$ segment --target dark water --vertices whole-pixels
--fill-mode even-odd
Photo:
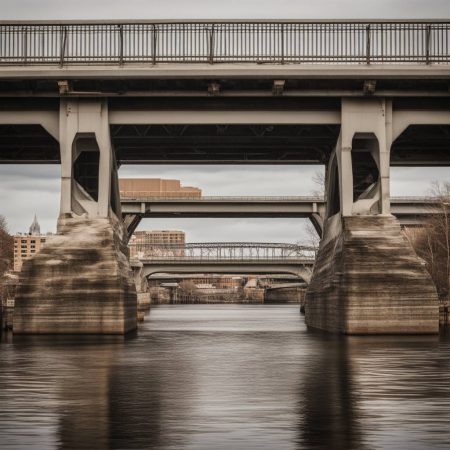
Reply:
[[[6,336],[0,344],[0,449],[21,449],[86,448],[93,449],[331,449],[450,449],[450,339],[446,337],[361,337],[339,338],[307,331],[296,306],[194,306],[155,307],[136,336],[127,338],[21,338]]]

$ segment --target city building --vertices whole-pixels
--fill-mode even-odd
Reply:
[[[181,182],[178,180],[151,178],[124,178],[119,180],[120,193],[122,198],[151,197],[188,198],[197,198],[201,197],[202,193],[201,189],[195,187],[185,186],[181,186]]]
[[[17,272],[21,271],[22,265],[24,261],[32,257],[41,250],[49,236],[41,234],[40,226],[35,215],[34,219],[29,229],[28,234],[22,233],[16,234],[14,237],[14,271]]]
[[[175,230],[154,230],[150,231],[136,231],[132,236],[129,242],[130,253],[130,257],[135,258],[141,258],[147,256],[180,256],[184,255],[185,236],[185,231]]]

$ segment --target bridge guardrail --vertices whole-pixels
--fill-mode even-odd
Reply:
[[[185,195],[177,197],[173,195],[167,196],[153,196],[137,195],[130,192],[121,192],[121,200],[128,201],[134,201],[138,202],[142,201],[146,201],[150,202],[155,201],[180,202],[184,201],[189,202],[196,201],[200,202],[205,201],[205,202],[218,201],[262,201],[260,202],[269,201],[290,201],[295,202],[300,200],[305,201],[309,201],[323,203],[324,199],[323,197],[311,196],[200,196],[202,197],[194,196],[185,196]]]
[[[121,65],[129,63],[249,63],[303,64],[307,63],[350,64],[386,64],[399,63],[450,64],[450,20],[386,21],[344,21],[197,21],[149,22],[145,21],[123,22],[93,21],[77,22],[32,22],[4,21],[0,23],[0,64],[20,65],[49,64],[63,66],[69,64],[109,64]]]
[[[200,196],[184,196],[177,197],[173,195],[167,196],[149,196],[132,194],[131,192],[121,192],[121,200],[131,202],[185,202],[212,202],[217,201],[244,202],[248,201],[263,202],[289,201],[294,202],[309,202],[324,203],[325,201],[323,197],[317,196]],[[431,203],[440,201],[439,198],[428,196],[403,196],[399,197],[391,197],[391,203],[396,202],[402,203],[403,202]]]
[[[281,261],[286,262],[290,262],[302,264],[303,263],[307,264],[315,262],[315,258],[301,258],[292,256],[268,258],[260,257],[262,258],[234,257],[224,257],[220,258],[212,257],[204,257],[196,256],[198,257],[182,256],[174,257],[170,256],[164,257],[152,257],[144,256],[137,258],[142,262],[162,263],[167,262],[200,262],[217,263],[240,262],[244,263],[271,262],[277,263]]]

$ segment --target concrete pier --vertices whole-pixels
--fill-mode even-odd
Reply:
[[[20,278],[20,283],[17,291],[14,315],[14,333],[19,334],[123,334],[136,328],[137,312],[135,285],[127,257],[126,241],[120,236],[120,224],[114,224],[108,219],[97,219],[71,218],[65,220],[61,228],[61,235],[55,236],[40,253],[25,263]]]
[[[439,316],[436,290],[428,273],[410,245],[402,235],[398,221],[392,217],[355,216],[344,218],[341,225],[334,230],[330,229],[319,250],[314,272],[306,297],[306,322],[308,326],[328,331],[350,334],[431,334],[439,332]]]

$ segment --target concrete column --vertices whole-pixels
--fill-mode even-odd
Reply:
[[[336,152],[339,171],[342,216],[372,214],[374,208],[377,214],[390,214],[389,174],[390,170],[390,150],[392,143],[392,101],[384,99],[343,99],[341,114],[341,131],[336,148]],[[354,185],[352,161],[352,152],[361,153],[364,149],[372,156],[377,166],[379,173],[376,189],[370,198],[363,198],[359,200],[353,201],[353,191]],[[355,141],[359,141],[365,148],[357,148]]]
[[[60,112],[60,137],[61,159],[61,214],[73,213],[78,215],[87,214],[90,218],[101,217],[110,217],[111,213],[110,203],[111,193],[111,180],[117,178],[110,175],[116,170],[110,137],[107,100],[75,99],[61,99]],[[91,151],[96,150],[99,154],[98,187],[98,199],[94,200],[86,195],[74,179],[74,165],[77,159],[83,151]]]
[[[327,210],[323,235],[306,297],[306,322],[309,327],[347,334],[429,334],[438,332],[438,307],[436,290],[428,273],[409,243],[402,234],[399,221],[390,214],[389,185],[390,149],[392,142],[392,102],[384,99],[343,99],[341,132],[335,150],[331,156],[327,172]]]
[[[33,334],[123,334],[136,328],[137,322],[137,305],[136,290],[128,258],[127,231],[123,223],[117,198],[118,192],[117,170],[109,133],[108,109],[106,100],[74,99],[62,99],[60,112],[61,184],[61,209],[58,224],[58,235],[48,240],[45,248],[32,259],[26,261],[23,267],[17,292],[14,316],[14,333]]]

